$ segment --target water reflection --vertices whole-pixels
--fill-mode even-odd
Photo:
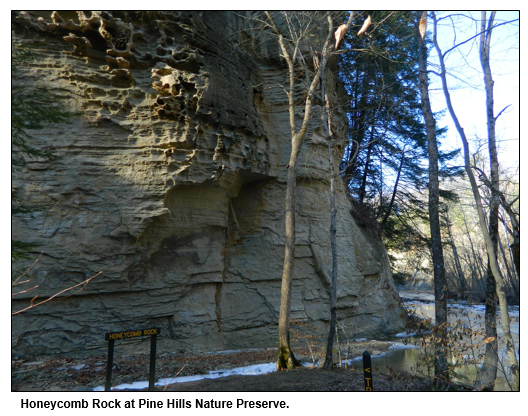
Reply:
[[[398,336],[388,340],[392,341],[405,342],[409,348],[398,348],[381,357],[372,357],[372,364],[375,371],[388,373],[390,369],[397,371],[405,371],[427,376],[428,369],[423,359],[425,351],[422,347],[421,339],[416,337],[403,337],[403,333]],[[474,331],[484,331],[484,315],[485,309],[482,304],[449,303],[448,320],[452,325],[456,325],[453,330],[464,328]],[[483,351],[482,336],[475,339],[464,339],[467,343],[467,348],[461,356],[451,357],[451,361],[460,364],[456,369],[454,381],[459,381],[463,383],[472,385],[476,379],[479,363],[471,360]],[[399,292],[407,307],[413,309],[420,318],[431,318],[434,323],[434,294],[428,293]],[[500,368],[497,373],[498,377],[495,387],[495,391],[507,391],[511,389],[504,373],[509,374],[507,370],[508,364],[502,341],[502,331],[499,321],[498,333],[500,350],[499,355],[504,367]],[[511,329],[518,352],[519,338],[519,307],[511,307]],[[353,361],[351,367],[362,372],[362,361]],[[507,377],[511,379],[511,374]]]
[[[381,357],[372,357],[372,364],[374,372],[381,372],[388,373],[390,368],[394,371],[403,371],[416,373],[425,375],[427,371],[426,366],[421,361],[421,348],[407,348],[403,349],[397,349]],[[362,371],[362,361],[354,361],[351,366],[359,371]]]

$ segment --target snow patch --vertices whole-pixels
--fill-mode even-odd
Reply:
[[[159,379],[154,385],[163,387],[175,383],[183,383],[197,381],[204,379],[212,379],[234,375],[246,375],[246,376],[267,374],[276,371],[276,363],[267,363],[265,364],[255,365],[224,370],[217,370],[209,371],[208,374],[202,375],[183,376],[179,377]],[[128,384],[121,384],[112,388],[112,390],[122,390],[126,389],[131,390],[139,390],[148,388],[148,381],[139,381]],[[98,386],[93,389],[93,391],[104,391],[104,386]]]

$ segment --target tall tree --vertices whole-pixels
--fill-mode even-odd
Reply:
[[[286,92],[288,98],[291,141],[291,150],[288,168],[285,207],[285,253],[281,289],[281,300],[279,312],[277,369],[292,369],[300,364],[291,350],[289,337],[292,281],[293,275],[295,251],[295,201],[296,177],[298,156],[305,137],[312,114],[314,98],[321,78],[321,73],[329,58],[333,46],[334,28],[331,13],[325,13],[323,17],[316,13],[284,13],[277,15],[270,12],[265,12],[266,23],[277,37],[282,56],[286,61],[288,69],[288,77],[289,87]],[[302,56],[301,41],[305,41],[311,35],[316,24],[321,26],[325,20],[327,33],[322,48],[319,52],[321,58],[311,74],[305,64],[303,70],[307,78],[302,80],[302,98],[296,95],[297,80],[296,65],[298,60],[305,63],[310,61]],[[295,108],[300,99],[304,104],[304,114],[300,128],[295,123]],[[352,13],[346,27],[352,24]],[[288,37],[283,34],[284,30],[288,32]]]
[[[332,115],[328,98],[325,93],[324,82],[324,76],[321,81],[321,95],[325,101],[325,108],[323,111],[323,122],[328,138],[329,165],[330,185],[330,213],[331,217],[330,228],[332,259],[331,286],[330,303],[330,323],[324,366],[324,368],[329,369],[333,366],[333,345],[337,322],[337,282],[338,264],[337,253],[336,230],[336,217],[337,211],[335,203],[335,181],[333,151],[333,143],[335,139],[333,136],[331,119]]]
[[[414,39],[414,22],[412,13],[376,11],[371,15],[374,22],[372,31],[365,37],[345,36],[345,41],[351,45],[349,53],[341,55],[339,63],[340,75],[350,96],[349,125],[349,141],[340,169],[359,210],[370,212],[376,220],[388,249],[402,252],[419,251],[426,247],[429,239],[417,228],[416,223],[428,222],[428,208],[423,196],[427,190],[428,175],[426,164],[428,157],[426,129],[423,119],[418,88],[418,46]],[[443,179],[461,173],[460,169],[450,169],[447,165],[457,152],[444,153],[439,151],[439,177]],[[437,140],[447,129],[436,127]]]
[[[330,184],[330,232],[332,263],[331,279],[330,310],[330,325],[328,335],[324,368],[329,369],[333,366],[333,344],[336,333],[337,319],[337,285],[338,263],[337,255],[336,226],[336,221],[337,211],[335,201],[335,184],[336,176],[334,166],[334,143],[337,138],[334,134],[332,127],[334,125],[333,120],[333,111],[326,93],[325,76],[325,72],[326,60],[320,60],[320,65],[324,65],[321,74],[321,96],[324,101],[324,108],[322,112],[322,120],[328,141],[328,152]],[[337,50],[344,33],[349,29],[354,16],[354,12],[350,12],[347,24],[343,24],[336,30],[335,35],[336,41],[335,48]],[[371,18],[368,14],[357,36],[365,33],[371,24]]]
[[[438,329],[439,341],[436,346],[435,359],[435,377],[438,383],[442,383],[448,379],[447,360],[444,349],[447,326],[447,289],[440,224],[439,203],[438,154],[438,149],[436,137],[436,125],[429,98],[429,85],[427,67],[427,47],[424,36],[418,31],[426,18],[426,12],[419,11],[416,23],[416,36],[419,46],[418,62],[420,71],[419,76],[420,80],[419,87],[423,114],[426,121],[429,163],[429,218],[431,238],[431,247],[433,267],[435,302],[435,324]]]
[[[463,43],[467,42],[467,40],[454,46],[445,52],[442,52],[437,39],[437,26],[438,22],[435,14],[433,11],[433,40],[440,64],[440,72],[436,74],[440,77],[447,107],[459,135],[461,139],[464,151],[464,161],[465,169],[469,179],[479,219],[479,224],[485,244],[490,266],[496,285],[496,291],[499,303],[500,312],[502,317],[501,324],[506,344],[506,352],[513,377],[513,390],[519,390],[519,366],[515,350],[515,346],[511,332],[509,315],[507,301],[504,288],[504,281],[495,254],[494,245],[489,233],[486,223],[486,218],[483,206],[482,200],[472,167],[470,155],[469,144],[463,128],[457,116],[453,106],[450,93],[447,82],[447,73],[445,63],[445,55]],[[494,26],[491,25],[485,29],[487,37],[490,37]],[[494,118],[496,117],[491,113]]]
[[[484,75],[484,82],[486,94],[486,111],[491,183],[492,184],[489,208],[489,235],[493,246],[494,256],[497,257],[498,233],[498,218],[500,202],[498,192],[499,184],[498,160],[495,133],[495,124],[496,120],[493,111],[493,82],[490,64],[490,55],[491,29],[496,14],[492,11],[488,24],[488,30],[486,26],[486,12],[482,11],[479,48],[480,61]],[[491,341],[486,343],[483,364],[479,371],[476,388],[493,391],[496,379],[498,358],[497,353],[498,349],[497,328],[497,304],[496,285],[491,268],[490,261],[488,255],[488,272],[487,270],[485,325],[486,338]]]

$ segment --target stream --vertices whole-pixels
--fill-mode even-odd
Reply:
[[[385,355],[372,357],[373,375],[373,383],[375,383],[375,370],[387,372],[388,368],[398,371],[406,371],[426,375],[427,367],[422,358],[424,351],[421,339],[405,333],[401,333],[382,341],[393,341],[397,343],[393,349]],[[484,350],[481,336],[475,339],[463,338],[458,341],[467,343],[467,349],[458,357],[450,357],[450,363],[457,362],[456,376],[454,380],[466,384],[473,385],[476,379],[478,368],[483,360],[471,360]],[[485,306],[483,304],[467,303],[460,301],[448,301],[448,321],[453,324],[458,322],[460,327],[476,331],[484,331]],[[431,318],[434,324],[434,294],[429,292],[401,291],[400,295],[406,307],[415,311],[416,315],[422,318]],[[509,391],[512,378],[508,366],[509,362],[505,354],[502,330],[500,324],[500,311],[498,317],[499,361],[495,391]],[[517,354],[519,354],[519,306],[510,306],[511,329]],[[352,368],[362,371],[362,360],[356,360],[351,363]],[[427,345],[427,350],[431,349],[431,345]]]

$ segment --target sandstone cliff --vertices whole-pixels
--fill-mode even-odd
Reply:
[[[68,124],[55,125],[32,134],[59,157],[53,161],[30,161],[27,170],[13,177],[23,202],[42,207],[40,211],[12,218],[14,238],[39,243],[43,255],[33,271],[41,299],[102,271],[84,290],[69,298],[54,301],[13,317],[13,352],[20,353],[62,352],[90,348],[105,348],[103,332],[151,326],[161,326],[163,338],[171,339],[174,348],[219,349],[275,346],[284,248],[284,192],[290,144],[286,95],[280,88],[266,88],[264,82],[285,81],[285,68],[272,44],[261,45],[258,55],[252,48],[246,20],[231,12],[13,12],[13,42],[34,48],[39,59],[20,72],[13,82],[69,88],[74,96],[69,105],[83,115]],[[297,245],[291,319],[310,323],[319,335],[326,335],[329,319],[329,288],[330,264],[328,160],[325,139],[319,134],[317,109],[312,129],[302,151],[297,190]],[[402,330],[402,311],[383,246],[374,234],[356,225],[343,186],[339,182],[337,199],[339,264],[338,319],[354,336],[384,334]],[[13,302],[13,310],[20,310],[38,292],[30,292]],[[345,113],[339,113],[341,136],[346,137]],[[336,98],[340,93],[337,79],[328,92]],[[335,148],[336,161],[343,149]]]

